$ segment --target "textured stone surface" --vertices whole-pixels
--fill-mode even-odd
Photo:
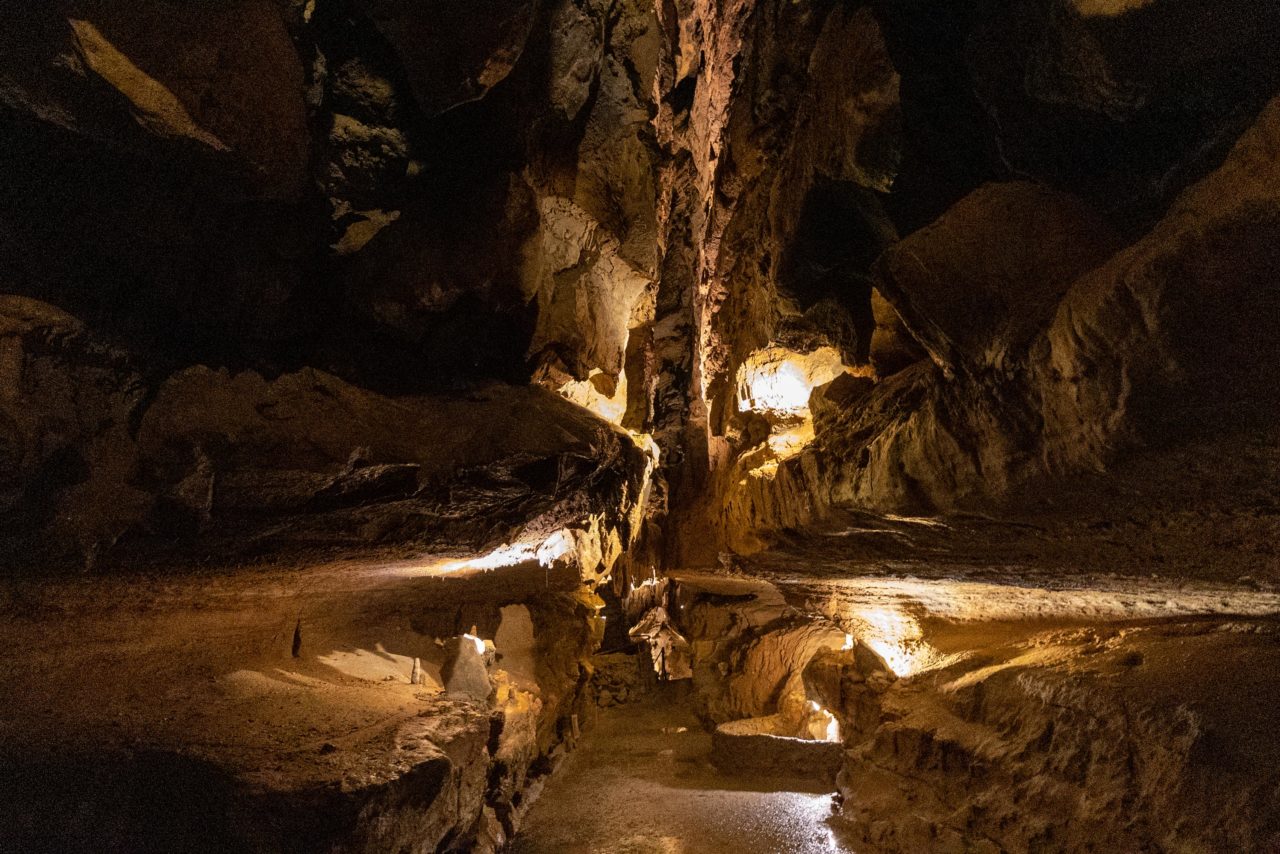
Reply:
[[[650,462],[625,434],[545,391],[494,387],[465,398],[390,399],[310,369],[269,381],[255,373],[235,374],[191,367],[150,390],[124,358],[94,343],[77,320],[43,304],[12,297],[4,301],[10,386],[7,446],[15,463],[7,489],[6,563],[34,568],[43,562],[97,562],[116,546],[138,555],[163,554],[183,561],[221,552],[221,561],[259,549],[358,548],[411,542],[477,549],[513,542],[523,529],[539,543],[563,527],[582,529],[572,539],[586,562],[605,573],[631,535]]]
[[[266,0],[241,0],[212,6],[176,6],[164,3],[61,3],[6,10],[11,17],[0,46],[0,102],[10,109],[93,141],[126,151],[151,139],[166,156],[204,158],[215,162],[224,155],[233,158],[233,169],[253,192],[270,196],[296,196],[305,180],[309,142],[303,100],[303,71],[277,5]]]
[[[545,757],[567,737],[559,722],[584,707],[585,661],[597,642],[591,609],[577,604],[578,574],[559,565],[551,574],[535,563],[493,571],[441,570],[451,559],[428,555],[405,561],[256,566],[241,572],[172,577],[166,585],[140,576],[88,585],[76,579],[41,586],[6,582],[0,597],[9,660],[0,681],[11,702],[0,715],[0,781],[3,847],[23,851],[160,850],[196,846],[197,850],[352,851],[482,849],[481,820],[491,815],[504,835],[514,833],[529,786],[538,787],[549,766]],[[513,686],[498,665],[491,698],[478,700],[444,694],[446,654],[438,642],[473,628],[487,639],[502,638],[500,600],[529,608],[536,679]],[[415,659],[426,676],[419,685],[410,683]]]
[[[1268,848],[1277,838],[1271,739],[1259,734],[1257,711],[1275,695],[1272,678],[1238,664],[1275,645],[1274,624],[1241,622],[1214,626],[1186,623],[1147,629],[1090,629],[1044,633],[999,650],[984,668],[956,667],[885,693],[886,712],[894,719],[853,752],[841,780],[845,815],[861,833],[861,842],[886,851],[912,851],[923,845],[939,851],[972,850],[974,838],[1007,850],[1045,845],[1064,850],[1084,850],[1102,839],[1107,846],[1136,847],[1152,843],[1215,850]],[[1212,691],[1227,689],[1234,702],[1206,696],[1187,676],[1197,667],[1212,667],[1228,675]],[[905,777],[932,781],[907,803],[895,782]]]
[[[1025,350],[1044,327],[1061,297],[1081,273],[1104,262],[1117,241],[1101,218],[1079,200],[1032,184],[1015,182],[984,186],[954,206],[938,220],[888,249],[878,261],[878,289],[886,295],[913,335],[947,371],[1010,370],[1025,360]]]
[[[1274,318],[1279,304],[1270,283],[1280,265],[1275,242],[1280,215],[1277,180],[1280,151],[1280,101],[1271,101],[1254,126],[1241,137],[1221,167],[1181,195],[1164,218],[1147,235],[1074,284],[1057,311],[1045,337],[1043,355],[1046,445],[1066,466],[1106,453],[1116,440],[1136,431],[1156,431],[1184,420],[1211,417],[1218,406],[1266,407],[1271,396],[1269,376],[1280,352]]]
[[[1184,719],[1126,699],[1144,691],[1177,709],[1177,667],[1144,684],[1130,653],[1170,658],[1182,632],[1089,641],[1034,633],[998,649],[962,631],[935,649],[912,613],[877,614],[837,596],[739,577],[692,581],[691,566],[780,577],[818,567],[832,578],[901,567],[932,577],[958,561],[1055,590],[1093,569],[1268,589],[1276,581],[1274,468],[1278,335],[1280,8],[1245,0],[1051,0],[851,4],[820,0],[315,0],[231,0],[210,4],[0,1],[0,280],[12,295],[0,299],[0,563],[28,577],[11,610],[35,621],[12,635],[30,706],[10,719],[0,749],[48,719],[46,745],[79,732],[58,698],[104,664],[71,638],[116,638],[148,696],[171,696],[177,722],[128,717],[165,760],[86,759],[104,794],[156,776],[198,781],[222,816],[273,801],[283,824],[218,826],[236,839],[289,832],[318,802],[335,817],[294,847],[486,849],[513,837],[531,794],[596,711],[632,689],[582,664],[609,626],[620,649],[631,626],[661,675],[685,677],[706,721],[770,718],[786,733],[811,733],[836,709],[860,773],[897,782],[844,804],[869,847],[1085,848],[1093,836],[1135,847],[1259,848],[1271,844],[1255,777],[1219,774],[1213,814],[1243,816],[1234,831],[1195,806],[1210,741],[1183,738]],[[305,734],[366,728],[378,715],[286,722],[280,741],[202,726],[195,710],[219,706],[232,664],[234,704],[342,694],[356,670],[397,686],[405,660],[436,685],[444,642],[472,629],[499,647],[465,702],[405,699],[421,716],[370,733],[359,749]],[[457,598],[389,592],[310,617],[234,566],[263,560],[281,569],[342,556],[400,579],[384,561],[430,555],[424,579],[467,578]],[[128,591],[117,621],[61,607],[47,577],[74,568]],[[170,584],[190,594],[172,619],[198,622],[229,656],[212,665],[194,632],[143,638],[128,626]],[[992,673],[948,656],[979,648],[994,662],[1056,645],[1115,668],[1026,661]],[[121,799],[74,815],[67,839],[118,838]],[[92,680],[77,707],[139,714],[151,707]],[[1186,641],[1186,655],[1265,660],[1251,628],[1249,642]],[[252,607],[218,605],[223,573],[235,597],[261,595],[272,626],[237,636]],[[1116,753],[1082,756],[1090,719],[1099,721]],[[214,734],[208,755],[194,756],[182,728]],[[964,685],[908,678],[922,660]],[[292,777],[320,757],[347,776]],[[1100,793],[1089,815],[1071,813],[1081,791]],[[173,677],[187,658],[215,681]],[[388,696],[364,684],[353,695],[377,708]],[[237,665],[259,643],[277,657]],[[1009,584],[990,600],[1022,602]],[[912,632],[897,648],[876,634]],[[41,694],[40,662],[56,670]]]
[[[368,15],[378,30],[397,53],[415,95],[424,110],[433,115],[466,102],[478,99],[507,76],[521,55],[535,15],[536,4],[527,0],[491,0],[461,5],[442,0],[358,0],[355,6]]]

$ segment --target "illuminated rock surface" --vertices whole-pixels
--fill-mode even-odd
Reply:
[[[1252,0],[1026,0],[1021,3],[797,0],[229,0],[213,3],[0,0],[0,698],[0,849],[11,850],[406,851],[906,851],[1270,850],[1280,845],[1274,663],[1280,600],[1280,7]],[[813,771],[797,790],[758,769],[781,766]]]

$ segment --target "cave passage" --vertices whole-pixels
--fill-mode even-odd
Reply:
[[[836,840],[836,831],[826,822],[832,811],[832,792],[818,780],[797,775],[750,775],[719,770],[711,763],[711,738],[692,712],[689,701],[676,683],[653,691],[639,701],[599,712],[599,718],[540,794],[510,850],[530,854],[542,852],[643,852],[674,851],[704,854],[727,851],[784,851],[808,854],[848,850]]]
[[[1280,74],[1280,2],[1242,0],[0,0],[0,852],[19,854],[563,854],[1280,852]]]

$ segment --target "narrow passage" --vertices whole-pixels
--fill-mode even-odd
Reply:
[[[665,686],[636,703],[601,711],[595,726],[585,733],[578,747],[551,778],[530,811],[510,850],[519,854],[764,854],[825,854],[853,851],[838,840],[838,829],[827,821],[832,812],[831,788],[813,781],[723,774],[710,763],[711,736],[697,722],[678,684]]]

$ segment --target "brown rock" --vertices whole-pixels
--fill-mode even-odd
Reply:
[[[1012,182],[988,185],[972,193],[934,223],[887,250],[878,263],[878,287],[912,333],[945,371],[1008,369],[1018,362],[1033,338],[1047,322],[1058,300],[1080,273],[1106,259],[1116,242],[1108,227],[1079,200],[1032,183]]]
[[[1117,441],[1136,430],[1162,434],[1187,419],[1220,423],[1226,417],[1274,405],[1274,372],[1280,365],[1280,335],[1274,320],[1280,313],[1275,281],[1280,265],[1280,100],[1273,100],[1237,143],[1222,167],[1183,193],[1152,232],[1078,280],[1061,303],[1046,334],[1040,362],[1045,410],[1045,440],[1054,465],[1077,466],[1106,457]]]
[[[919,360],[928,356],[911,334],[895,309],[881,294],[878,288],[872,288],[871,305],[875,325],[870,345],[869,359],[878,376],[885,377],[898,372]]]
[[[1019,172],[1063,181],[1101,207],[1122,208],[1134,200],[1139,208],[1166,205],[1174,193],[1213,166],[1250,116],[1280,85],[1280,8],[1248,0],[1200,0],[1137,2],[1133,0],[1030,0],[1014,5],[990,4],[980,12],[966,41],[965,61],[980,101],[993,122],[1001,159]]]
[[[485,702],[494,691],[484,659],[483,642],[471,635],[463,635],[446,640],[444,650],[444,660],[441,666],[441,674],[446,692],[450,695],[468,699],[478,702]]]
[[[93,340],[80,321],[49,305],[21,297],[0,295],[0,461],[0,512],[8,521],[7,534],[0,546],[0,563],[91,562],[146,512],[149,500],[128,482],[134,455],[128,428],[145,396],[145,388],[126,356]]]

